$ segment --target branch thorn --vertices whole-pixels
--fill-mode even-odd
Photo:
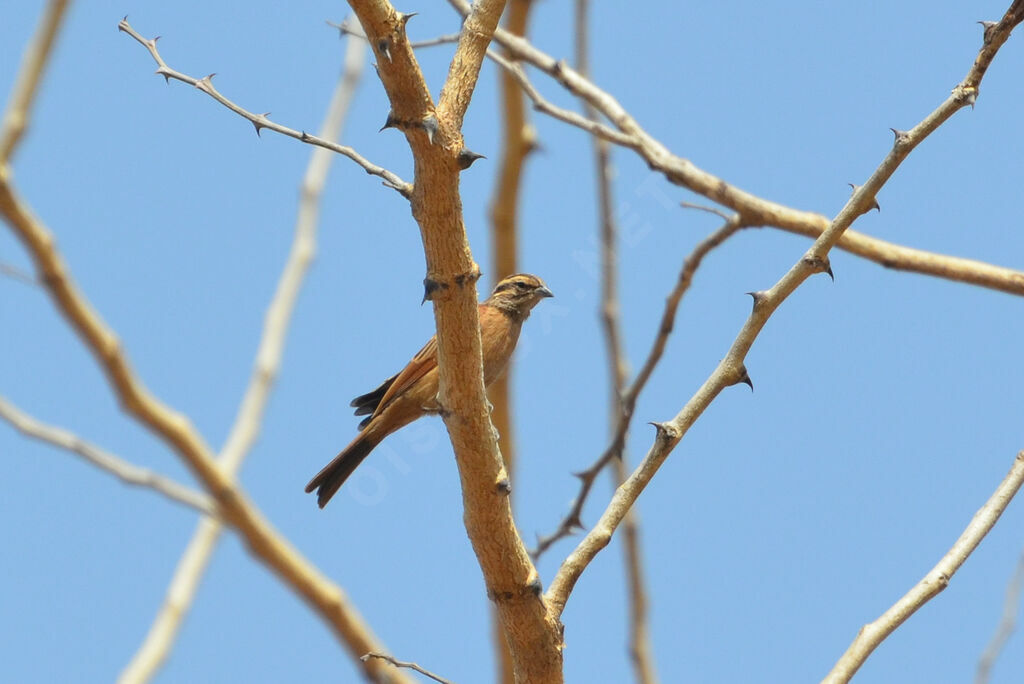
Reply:
[[[389,111],[385,124],[380,128],[378,132],[381,132],[389,128],[398,128],[399,121],[395,118],[392,111]]]
[[[440,290],[448,288],[448,284],[433,279],[428,276],[423,280],[424,290],[423,298],[421,304],[427,301],[432,301],[435,293]]]
[[[196,88],[201,90],[210,94],[214,89],[212,85],[212,79],[217,73],[211,73],[196,82]]]
[[[408,21],[419,13],[415,12],[412,12],[405,14],[400,13],[398,18],[400,22],[403,32],[405,31]]]
[[[420,125],[426,133],[430,144],[434,144],[434,138],[439,129],[439,123],[437,118],[434,114],[430,114],[423,119]]]
[[[458,165],[461,170],[466,170],[477,160],[486,158],[484,155],[473,152],[467,148],[463,147],[458,156]]]
[[[830,261],[828,257],[821,257],[814,255],[808,254],[803,257],[802,261],[806,264],[816,273],[827,273],[834,282],[834,275],[830,265]]]
[[[753,303],[753,307],[756,309],[759,304],[766,298],[767,294],[764,290],[760,291],[755,291],[744,293],[752,297]]]
[[[738,384],[740,383],[747,384],[750,388],[753,393],[754,387],[752,381],[745,366],[746,365],[741,365],[739,371],[739,378],[732,384]]]
[[[264,113],[257,115],[252,122],[258,137],[261,137],[261,129],[266,126],[267,118],[270,112],[264,112]]]
[[[909,132],[889,127],[894,135],[894,145],[897,146],[904,144],[908,142],[909,136]]]
[[[866,213],[872,209],[874,209],[880,212],[880,206],[876,198],[872,197],[871,206],[862,213]],[[852,190],[851,195],[855,194],[860,191],[862,186],[852,183],[848,183]],[[899,139],[899,135],[897,133],[897,143]]]
[[[983,26],[983,38],[984,44],[988,44],[991,40],[992,35],[999,22],[993,21],[978,21],[977,23]]]

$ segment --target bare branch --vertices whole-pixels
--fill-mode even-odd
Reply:
[[[133,38],[147,49],[158,66],[156,73],[167,80],[174,79],[195,87],[238,115],[251,122],[258,134],[265,129],[338,153],[352,160],[369,174],[382,178],[385,186],[395,190],[408,199],[411,195],[412,186],[394,173],[369,161],[352,148],[332,141],[281,125],[269,119],[268,113],[258,114],[248,111],[222,95],[213,85],[212,80],[214,74],[198,79],[170,68],[162,58],[156,46],[157,39],[145,39],[130,26],[125,18],[119,22],[118,28]]]
[[[1002,616],[990,642],[979,659],[975,680],[975,684],[988,684],[992,668],[1013,632],[1015,628],[1016,621],[1022,589],[1024,585],[1024,553],[1019,559],[1014,572],[1007,587],[1003,605]]]
[[[286,338],[297,297],[315,253],[321,193],[334,156],[326,147],[314,147],[300,190],[300,197],[291,250],[266,313],[261,338],[249,382],[233,426],[218,458],[221,467],[232,475],[236,474],[258,436],[269,395],[279,370]],[[119,677],[119,684],[140,684],[151,680],[166,659],[182,623],[190,608],[223,528],[217,520],[205,519],[200,521],[177,566],[161,607],[144,641]],[[365,65],[365,47],[361,41],[351,39],[347,46],[342,70],[320,130],[320,138],[330,141],[337,141]]]
[[[463,519],[490,597],[498,611],[515,666],[517,680],[539,684],[562,681],[562,626],[541,599],[539,578],[520,537],[511,510],[508,489],[495,485],[507,480],[487,406],[483,379],[476,282],[480,274],[466,235],[459,184],[464,146],[458,123],[471,94],[482,55],[480,45],[486,46],[500,13],[501,2],[479,2],[477,11],[488,15],[469,22],[466,29],[481,32],[458,49],[450,71],[454,79],[443,87],[442,103],[436,110],[405,31],[406,15],[398,14],[386,0],[350,0],[378,59],[378,72],[391,104],[390,122],[404,132],[414,156],[416,179],[411,199],[413,215],[419,225],[427,264],[426,280],[435,315],[439,370],[439,398],[458,467],[464,507]]]
[[[476,0],[471,11],[465,18],[457,49],[450,64],[449,72],[441,92],[437,108],[438,118],[446,122],[455,130],[461,130],[462,122],[472,96],[487,49],[505,6],[505,0]]]
[[[178,453],[204,487],[214,498],[223,517],[243,538],[255,557],[272,569],[294,591],[306,600],[333,629],[343,644],[358,655],[376,649],[378,642],[341,590],[276,532],[235,482],[216,462],[210,449],[186,417],[170,408],[153,395],[131,369],[117,337],[95,311],[73,282],[52,236],[17,193],[5,168],[0,166],[0,214],[26,247],[44,284],[58,310],[79,335],[88,349],[93,353],[125,410],[141,424],[147,427]],[[384,676],[375,670],[367,673],[370,677]]]
[[[628,147],[632,144],[632,140],[629,136],[619,132],[595,119],[591,119],[576,112],[555,105],[542,96],[540,92],[535,88],[527,76],[525,70],[508,56],[503,56],[491,49],[487,56],[500,66],[514,78],[533,103],[535,110],[546,114],[583,130],[604,140]]]
[[[614,174],[609,141],[593,135],[599,212],[601,256],[601,317],[609,366],[610,394],[610,425],[615,425],[623,414],[623,396],[629,372],[628,362],[622,339],[618,289],[618,226],[615,218],[612,182]],[[639,513],[632,507],[623,521],[623,554],[630,619],[629,632],[629,650],[636,681],[640,684],[656,684],[657,676],[649,635],[647,595],[640,544]],[[586,77],[589,73],[589,0],[575,0],[576,68]],[[625,453],[623,449],[617,459],[612,459],[613,484],[616,488],[625,481],[627,474]],[[599,114],[591,105],[583,103],[586,118],[599,126]]]
[[[932,570],[914,587],[875,621],[862,627],[854,641],[829,674],[822,680],[824,684],[839,684],[849,681],[878,645],[922,606],[946,588],[953,576],[995,524],[1024,481],[1024,450],[1017,455],[1009,472],[986,503],[978,511],[960,537]]]
[[[725,357],[695,394],[671,421],[656,424],[657,436],[648,454],[626,482],[618,489],[598,522],[563,563],[545,596],[554,611],[560,614],[575,584],[586,567],[607,544],[626,513],[691,426],[724,388],[742,382],[751,383],[743,362],[746,355],[769,318],[802,283],[816,273],[831,272],[827,254],[855,219],[871,208],[876,194],[915,147],[955,113],[974,102],[981,77],[996,52],[991,47],[1004,42],[1012,27],[1024,19],[1024,0],[1016,0],[989,42],[985,43],[966,79],[954,89],[951,95],[909,132],[897,137],[896,143],[877,169],[853,195],[831,224],[785,275],[767,291],[752,293],[754,303],[753,310]],[[762,215],[752,210],[764,200],[747,198],[737,202],[744,220]],[[715,192],[714,200],[729,195],[735,200],[739,195]],[[689,165],[687,173],[696,168]]]
[[[616,131],[605,126],[595,127],[594,123],[578,115],[574,118],[561,109],[537,105],[538,110],[636,152],[655,170],[663,174],[669,182],[689,189],[739,213],[749,225],[764,225],[816,238],[830,226],[830,220],[821,214],[796,210],[752,195],[697,167],[691,162],[675,155],[645,131],[614,98],[565,64],[540,51],[524,39],[498,29],[493,37],[515,60],[525,62],[550,75],[572,93],[593,106],[620,130]],[[890,268],[971,284],[1024,297],[1024,273],[978,261],[943,255],[893,244],[852,230],[846,230],[836,246]],[[981,77],[998,48],[1004,43],[1013,27],[1020,22],[1022,9],[1016,1],[1001,21],[986,30],[987,40],[968,76],[957,88],[963,106],[975,102]],[[505,61],[502,65],[521,76],[520,82],[535,103],[543,100],[528,82],[520,65]],[[448,0],[465,17],[470,5],[464,0]],[[896,144],[904,144],[898,136]]]
[[[370,652],[360,657],[364,661],[375,659],[380,659],[385,661],[398,668],[404,668],[411,669],[433,680],[442,684],[454,684],[454,683],[431,672],[425,669],[413,662],[405,661],[401,661],[385,653],[374,652]]]
[[[537,547],[531,552],[536,559],[555,543],[570,536],[577,530],[583,528],[581,516],[584,505],[597,477],[609,462],[621,458],[637,399],[661,358],[672,330],[678,306],[689,287],[694,275],[708,253],[720,245],[744,226],[736,215],[697,245],[684,261],[675,286],[667,297],[657,333],[643,365],[631,384],[622,394],[621,410],[617,415],[617,421],[611,443],[596,461],[585,470],[575,473],[580,480],[580,490],[557,529],[551,534],[539,537]]]
[[[11,159],[27,128],[30,116],[30,111],[55,40],[69,4],[69,0],[50,0],[42,15],[38,29],[25,53],[4,119],[0,137],[0,166],[6,165]]]
[[[185,505],[207,515],[216,515],[216,506],[209,497],[145,468],[134,465],[84,440],[70,431],[38,421],[0,396],[0,416],[25,436],[38,440],[79,455],[91,464],[113,475],[126,484],[150,489],[163,495],[174,502]]]

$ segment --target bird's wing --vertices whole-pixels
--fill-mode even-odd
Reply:
[[[430,371],[437,367],[437,347],[436,336],[433,336],[400,372],[394,377],[386,391],[381,398],[371,418],[380,414],[388,405],[392,401],[403,393]]]

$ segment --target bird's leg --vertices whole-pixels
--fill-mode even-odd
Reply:
[[[451,415],[451,411],[444,406],[441,400],[440,393],[437,393],[429,405],[424,405],[420,408],[428,415],[438,415],[445,419]]]

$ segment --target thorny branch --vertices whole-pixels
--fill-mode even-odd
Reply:
[[[616,492],[600,519],[562,564],[545,596],[553,611],[560,614],[575,584],[587,566],[607,544],[626,513],[688,430],[724,388],[750,379],[743,364],[746,355],[769,318],[792,293],[812,275],[830,271],[828,253],[855,219],[872,208],[877,193],[916,146],[960,109],[974,104],[982,77],[999,47],[1004,43],[1011,30],[1024,19],[1024,0],[1016,0],[1006,14],[986,35],[986,40],[966,78],[953,89],[952,94],[910,131],[897,135],[893,147],[877,169],[853,195],[829,226],[785,275],[768,290],[752,293],[754,304],[752,312],[735,339],[725,358],[675,417],[663,423],[656,423],[657,435],[654,443],[640,465]],[[768,207],[764,201],[737,190],[722,187],[705,195],[737,210],[745,223],[763,216]],[[673,162],[667,165],[674,179],[692,189],[699,188],[711,177],[687,162],[680,164]],[[640,131],[632,119],[620,118],[616,123],[623,129]]]
[[[119,30],[126,33],[146,48],[158,66],[155,73],[164,77],[167,82],[174,79],[192,86],[205,93],[224,106],[252,123],[258,136],[263,129],[270,130],[306,143],[327,149],[349,158],[371,175],[381,177],[385,186],[395,190],[408,199],[411,195],[412,186],[394,173],[369,161],[350,147],[276,123],[268,118],[269,112],[259,114],[248,111],[222,95],[213,85],[212,81],[214,74],[198,79],[170,68],[162,58],[157,48],[157,38],[147,40],[134,30],[125,18],[118,23]]]
[[[621,458],[638,397],[646,385],[662,356],[672,331],[678,306],[689,287],[696,272],[709,252],[716,248],[746,225],[734,214],[721,227],[699,243],[685,259],[674,287],[666,299],[658,330],[644,363],[632,382],[622,393],[621,410],[618,414],[611,443],[589,467],[575,474],[580,481],[580,489],[569,510],[555,531],[548,535],[539,537],[537,546],[532,552],[536,559],[559,540],[569,537],[577,530],[584,528],[581,516],[584,505],[597,477],[610,461]]]
[[[426,283],[434,311],[437,330],[440,402],[446,407],[445,420],[459,472],[464,510],[463,520],[491,598],[499,614],[514,664],[516,679],[538,684],[562,681],[562,627],[541,599],[539,578],[520,537],[512,515],[508,488],[494,485],[507,480],[487,406],[482,371],[476,280],[480,273],[469,246],[462,211],[459,176],[471,154],[466,147],[460,126],[489,42],[503,9],[504,2],[485,0],[475,3],[465,23],[436,108],[404,28],[410,16],[399,13],[385,0],[349,0],[377,57],[378,72],[391,104],[388,123],[404,133],[413,153],[416,175],[411,201],[412,213],[419,226],[427,264]]]
[[[639,124],[614,98],[565,63],[542,52],[526,40],[498,29],[493,38],[508,51],[512,59],[529,64],[552,77],[571,93],[594,107],[616,127],[599,126],[576,113],[575,119],[563,110],[556,114],[547,107],[537,108],[567,123],[634,151],[654,170],[664,175],[670,183],[684,187],[740,214],[748,225],[770,226],[816,239],[830,227],[830,220],[821,214],[796,210],[764,199],[742,190],[699,168],[689,161],[675,155],[642,128]],[[888,268],[918,273],[979,286],[1024,297],[1024,273],[974,260],[943,255],[893,244],[852,230],[843,233],[836,246]],[[1008,10],[1003,20],[985,29],[985,45],[979,53],[971,76],[964,81],[962,95],[974,101],[980,79],[992,58],[1007,38],[1021,11],[1018,0]],[[468,12],[469,4],[464,0],[448,0],[462,16]],[[522,73],[521,81],[529,97],[540,96]],[[904,132],[896,131],[898,139]]]
[[[610,386],[610,423],[614,423],[623,413],[623,394],[629,373],[628,362],[622,339],[618,289],[618,227],[614,211],[612,180],[614,173],[609,142],[597,136],[592,136],[598,193],[601,257],[601,319],[605,337]],[[657,677],[649,632],[648,600],[640,541],[639,514],[634,506],[627,514],[623,522],[623,551],[629,612],[629,650],[637,684],[656,684]],[[575,0],[576,65],[578,70],[586,76],[589,72],[589,0]],[[620,486],[628,474],[624,452],[612,461],[613,485]],[[599,115],[589,104],[583,103],[586,118],[598,124]]]

